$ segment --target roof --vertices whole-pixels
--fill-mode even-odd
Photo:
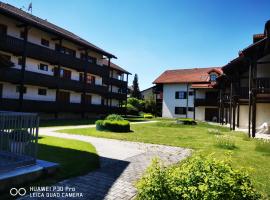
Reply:
[[[194,84],[193,85],[192,83],[191,88],[195,89],[195,88],[199,89],[200,88],[213,88],[214,85],[210,83],[201,83],[203,84],[198,83],[200,84],[196,83]]]
[[[147,88],[141,91],[141,93],[147,91],[148,90],[152,90],[156,87],[154,86]]]
[[[11,5],[0,1],[0,13],[6,15],[11,16],[14,18],[23,22],[52,33],[65,38],[85,47],[100,53],[109,57],[116,58],[114,55],[102,49],[83,39],[73,33],[53,24],[49,22],[24,11],[15,7]]]
[[[110,67],[118,71],[123,72],[128,74],[132,74],[119,66],[111,62],[110,65]],[[108,60],[107,59],[103,59],[103,65],[109,66],[108,65]]]
[[[198,83],[209,82],[209,73],[208,73],[211,69],[215,69],[219,71],[221,71],[221,68],[219,67],[209,67],[207,68],[200,68],[182,69],[172,70],[168,70],[161,74],[153,83],[158,84],[165,83],[169,84],[174,83]]]

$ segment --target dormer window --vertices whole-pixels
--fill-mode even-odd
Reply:
[[[217,78],[217,74],[213,73],[211,74],[210,75],[210,80],[211,82],[215,82]]]

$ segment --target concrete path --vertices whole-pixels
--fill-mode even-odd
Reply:
[[[59,127],[54,129],[42,128],[39,130],[41,135],[53,136],[63,138],[79,140],[88,142],[95,146],[95,147],[100,157],[101,168],[86,175],[65,180],[55,185],[71,188],[74,188],[75,192],[81,197],[73,198],[74,199],[85,199],[89,200],[114,199],[124,200],[133,199],[136,194],[136,190],[134,186],[136,182],[142,175],[151,162],[153,158],[158,157],[167,165],[179,162],[180,161],[190,155],[191,151],[183,148],[160,145],[149,144],[143,143],[122,141],[118,140],[92,137],[79,135],[73,135],[62,133],[57,133],[54,131],[59,130]],[[65,199],[65,197],[52,198],[50,199]],[[81,126],[79,126],[84,129],[86,126]],[[72,128],[79,128],[73,126]],[[94,127],[92,126],[88,126],[86,127]]]

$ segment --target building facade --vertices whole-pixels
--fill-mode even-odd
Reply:
[[[236,127],[244,128],[248,128],[250,136],[255,137],[256,132],[264,128],[269,129],[270,121],[270,54],[270,43],[269,39],[270,31],[270,22],[268,21],[265,25],[265,29],[263,34],[257,34],[253,36],[253,44],[252,44],[243,50],[239,52],[239,56],[223,67],[224,74],[218,78],[217,86],[220,90],[220,124],[229,123],[232,130]]]
[[[218,109],[217,98],[218,90],[212,87],[216,83],[216,78],[222,74],[221,68],[193,68],[195,69],[190,69],[168,70],[159,76],[154,82],[158,86],[156,86],[163,95],[162,106],[162,117],[171,118],[192,118],[198,120],[218,121]]]
[[[49,116],[67,116],[77,114],[84,116],[100,114],[105,114],[109,112],[116,113],[124,113],[123,106],[127,99],[127,90],[128,72],[120,67],[112,63],[110,60],[117,57],[88,42],[78,36],[47,21],[39,18],[10,5],[0,2],[0,110],[6,110],[30,112],[39,112]]]

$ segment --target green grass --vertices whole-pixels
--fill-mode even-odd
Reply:
[[[59,163],[60,167],[59,171],[52,176],[42,180],[39,184],[49,184],[68,178],[85,174],[99,167],[99,158],[94,147],[90,144],[85,142],[75,140],[65,139],[53,137],[49,137],[41,137],[38,142],[38,159]]]
[[[200,123],[197,125],[183,125],[175,124],[172,120],[164,119],[157,123],[141,124],[132,124],[130,129],[134,132],[128,133],[122,133],[104,132],[96,131],[95,128],[77,129],[62,130],[58,132],[74,134],[117,139],[150,143],[169,145],[190,148],[195,150],[195,154],[200,154],[207,155],[214,152],[217,158],[224,158],[229,150],[222,148],[216,144],[216,134],[208,134],[208,129],[211,128],[218,129],[221,133],[221,135],[230,135],[234,142],[235,148],[231,150],[233,165],[238,168],[244,167],[250,170],[250,174],[257,189],[270,198],[270,186],[269,182],[270,178],[270,156],[267,152],[269,143],[267,144],[258,144],[257,140],[253,139],[248,139],[242,132],[230,132],[227,128],[215,126],[204,123]]]

